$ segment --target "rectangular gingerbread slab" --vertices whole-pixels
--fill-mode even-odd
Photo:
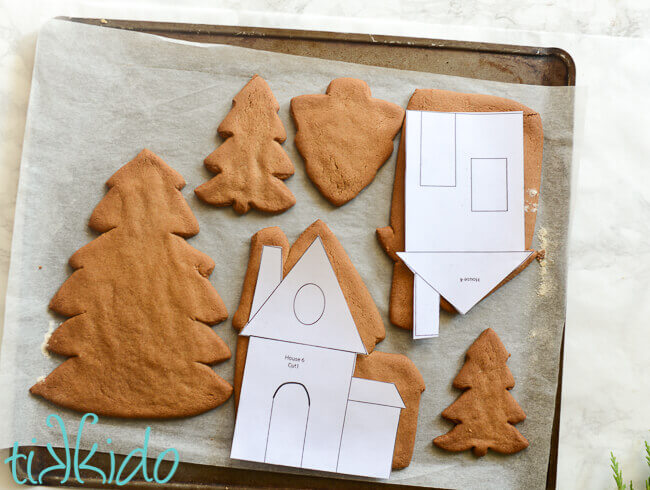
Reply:
[[[531,54],[536,48],[523,55],[516,64],[524,71],[530,71],[526,77],[518,75],[513,78],[512,71],[504,61],[503,69],[481,71],[480,67],[486,63],[479,61],[485,56],[494,56],[496,64],[508,58],[517,59],[517,50],[503,51],[500,58],[494,46],[484,47],[463,43],[437,44],[432,40],[427,48],[425,41],[421,44],[409,45],[407,39],[397,46],[391,46],[390,38],[383,38],[384,44],[370,41],[368,37],[353,35],[347,43],[343,34],[333,35],[329,41],[326,33],[316,33],[311,38],[309,33],[286,32],[284,38],[277,33],[273,35],[260,32],[269,30],[224,28],[224,32],[219,35],[219,28],[214,26],[175,26],[169,25],[141,23],[141,30],[194,41],[236,44],[259,49],[347,61],[354,61],[366,64],[424,71],[512,82],[522,82],[541,85],[573,85],[573,64],[566,60],[558,62],[561,53],[548,53],[539,57]],[[217,468],[199,465],[184,465],[178,471],[174,479],[177,485],[185,482],[188,487],[199,483],[210,484],[215,488],[236,484],[249,485],[262,482],[266,485],[280,486],[331,488],[338,485],[348,487],[351,483],[328,479],[317,479],[301,476],[280,475],[268,472],[259,472],[253,477],[250,471]],[[475,65],[476,70],[463,73],[442,70],[447,64],[443,55],[452,52],[459,57],[451,59],[454,69]],[[523,68],[532,57],[539,65],[535,69]],[[130,27],[121,24],[115,27],[135,29],[137,24],[132,22]],[[564,71],[550,66],[558,63],[564,66]],[[404,63],[408,59],[412,63],[396,67],[395,63]],[[39,456],[35,463],[45,464],[45,460]],[[367,484],[359,483],[359,488],[370,488]],[[385,56],[384,64],[375,61]],[[422,56],[434,52],[437,56]],[[498,78],[498,72],[502,73],[503,79]],[[57,483],[54,476],[50,483]],[[235,31],[245,33],[238,36]],[[354,59],[355,50],[359,58]],[[105,25],[112,26],[113,20]],[[412,58],[405,55],[412,52]]]

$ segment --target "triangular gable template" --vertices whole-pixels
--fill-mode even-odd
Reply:
[[[254,315],[239,335],[260,337],[366,354],[366,350],[362,342],[335,273],[330,262],[321,239],[317,237],[287,275]]]
[[[397,252],[399,256],[409,268],[446,299],[463,315],[484,297],[506,276],[528,258],[532,251],[522,252],[488,252],[484,253],[476,252],[469,253],[461,252],[456,253],[418,252]]]
[[[434,337],[438,335],[439,315],[439,296],[445,297],[462,315],[466,313],[530,255],[525,249],[524,206],[523,112],[451,113],[420,111],[407,111],[405,144],[406,158],[405,181],[405,251],[398,254],[414,275],[414,338]]]

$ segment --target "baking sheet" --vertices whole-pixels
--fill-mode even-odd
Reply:
[[[80,416],[28,395],[28,387],[60,363],[62,359],[42,355],[43,335],[63,320],[46,310],[50,298],[71,272],[65,263],[73,252],[97,236],[87,228],[88,217],[105,192],[105,181],[144,146],[157,153],[184,176],[189,185],[183,191],[201,225],[201,232],[188,243],[211,256],[217,265],[211,279],[232,315],[236,309],[247,260],[250,236],[262,227],[279,225],[292,241],[315,219],[322,218],[336,234],[359,271],[385,319],[387,336],[377,349],[407,354],[418,366],[428,387],[423,395],[414,457],[408,469],[393,472],[390,482],[427,486],[474,488],[544,488],[547,469],[565,305],[566,249],[569,201],[573,94],[572,88],[515,85],[380,68],[255,51],[235,47],[191,45],[140,34],[51,20],[40,33],[23,151],[0,368],[0,446],[11,446],[14,441],[62,444],[59,433],[45,426],[46,415],[58,412],[66,422],[68,432],[75,433]],[[387,316],[392,264],[376,242],[374,229],[388,223],[395,159],[395,153],[366,190],[341,209],[330,205],[307,179],[301,159],[292,142],[295,130],[289,114],[289,98],[305,93],[323,93],[330,80],[343,75],[368,80],[374,96],[405,106],[414,88],[435,88],[492,94],[515,99],[541,112],[545,132],[544,165],[537,228],[545,228],[549,261],[543,278],[536,263],[463,317],[446,315],[441,320],[441,338],[414,342],[410,333],[391,326]],[[286,182],[298,200],[296,206],[278,217],[253,212],[239,217],[230,208],[216,209],[197,201],[192,190],[211,176],[201,162],[220,142],[215,129],[230,109],[232,98],[255,72],[266,78],[277,98],[288,136],[284,147],[295,164],[296,174]],[[491,453],[478,460],[470,453],[450,454],[433,447],[430,440],[452,427],[439,414],[461,394],[450,386],[472,341],[488,326],[495,329],[512,355],[509,364],[517,383],[512,393],[529,417],[516,427],[532,442],[527,450],[508,457]],[[175,446],[184,461],[216,465],[269,469],[273,468],[228,459],[234,422],[233,403],[193,418],[169,421],[130,421],[104,418],[84,431],[81,448],[99,442],[99,450],[127,453],[142,443],[146,426],[152,426],[149,455]],[[228,320],[215,328],[234,351],[235,333]],[[226,380],[232,380],[232,360],[214,368]],[[544,283],[549,291],[542,296],[537,292]]]

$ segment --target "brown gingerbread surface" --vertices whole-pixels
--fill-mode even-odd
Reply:
[[[202,201],[217,206],[232,206],[237,213],[242,214],[253,208],[263,212],[278,213],[285,211],[295,204],[295,198],[283,181],[294,174],[294,166],[281,145],[286,139],[286,131],[278,115],[279,105],[266,81],[259,75],[255,75],[234,98],[232,109],[218,127],[218,133],[225,141],[204,160],[206,168],[217,175],[195,189],[195,193]]]
[[[468,94],[432,89],[417,89],[410,100],[406,109],[413,110],[451,112],[489,112],[524,111],[524,153],[525,245],[527,249],[531,248],[534,232],[541,181],[543,142],[543,129],[540,115],[522,104],[511,100],[494,96],[477,94]],[[401,328],[412,329],[413,319],[413,274],[399,258],[396,253],[404,250],[405,237],[404,232],[404,188],[405,156],[404,141],[402,137],[399,146],[391,206],[390,225],[377,230],[377,237],[382,247],[394,262],[389,311],[391,323]],[[527,267],[537,257],[538,252],[534,251],[524,262],[492,290],[489,294],[505,284]],[[441,308],[454,313],[454,307],[441,297]]]
[[[337,78],[330,83],[325,94],[295,96],[291,101],[291,112],[296,125],[295,143],[304,160],[308,176],[325,198],[338,207],[351,200],[368,185],[372,182],[378,170],[393,153],[393,140],[401,127],[405,112],[403,108],[395,104],[372,97],[368,84],[361,80],[350,78]]]
[[[208,366],[230,358],[230,349],[210,327],[227,319],[226,307],[208,279],[215,265],[211,258],[190,246],[184,239],[199,233],[198,223],[180,191],[185,185],[183,177],[152,152],[144,149],[136,158],[119,169],[107,182],[108,192],[92,213],[89,226],[102,235],[75,252],[69,262],[74,271],[50,301],[50,309],[69,318],[54,331],[47,344],[48,351],[69,357],[43,380],[35,384],[30,391],[66,408],[107,416],[149,418],[183,417],[202,413],[225,402],[232,394],[232,387]]]
[[[251,240],[250,255],[238,309],[233,318],[233,327],[239,331],[245,326],[249,318],[260,263],[262,247],[268,245],[281,247],[284,261],[283,272],[287,274],[317,236],[320,236],[330,261],[338,279],[363,343],[370,355],[357,355],[357,367],[354,375],[363,378],[395,383],[404,401],[406,408],[402,410],[397,435],[393,463],[393,469],[403,468],[410,463],[414,445],[420,396],[424,388],[424,381],[416,366],[405,356],[374,351],[375,345],[385,338],[384,324],[374,302],[361,278],[335,235],[322,221],[318,220],[305,230],[291,247],[281,229],[276,227],[266,228],[256,233]],[[239,336],[237,341],[234,384],[235,402],[237,406],[245,364],[249,338]]]
[[[493,329],[487,328],[477,339],[467,351],[465,363],[454,380],[453,385],[456,389],[465,390],[458,399],[442,412],[442,416],[456,424],[449,432],[434,439],[434,445],[449,451],[461,451],[472,448],[476,456],[484,456],[489,449],[506,454],[512,454],[528,447],[528,441],[513,425],[525,420],[526,415],[509,391],[515,386],[514,377],[506,365],[510,355]]]

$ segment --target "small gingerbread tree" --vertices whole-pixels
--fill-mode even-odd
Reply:
[[[218,206],[232,206],[237,213],[244,214],[252,207],[261,211],[275,213],[283,212],[295,204],[295,197],[282,181],[294,174],[293,164],[282,148],[280,144],[286,140],[286,132],[278,115],[279,105],[267,83],[260,77],[255,75],[234,98],[232,109],[218,127],[218,133],[226,141],[205,159],[204,164],[209,170],[218,175],[195,189],[196,195],[204,202]]]
[[[107,182],[109,190],[92,214],[88,225],[102,234],[72,255],[69,262],[74,271],[50,301],[50,309],[69,318],[54,331],[47,344],[49,352],[69,357],[46,378],[33,386],[30,391],[64,407],[109,416],[158,418],[194,415],[215,407],[228,400],[233,388],[207,366],[230,358],[230,349],[209,326],[226,320],[227,312],[222,300],[208,279],[214,267],[212,259],[190,246],[184,239],[199,233],[198,223],[180,191],[185,185],[183,178],[152,152],[145,150],[118,171]]]
[[[455,402],[442,412],[442,416],[458,424],[450,431],[434,439],[434,444],[443,449],[451,451],[462,451],[472,448],[476,456],[484,456],[489,448],[501,453],[511,454],[526,448],[530,444],[513,425],[524,420],[526,416],[509,391],[514,387],[515,381],[506,364],[509,354],[494,331],[488,328],[478,338],[468,350],[465,363],[453,383],[454,388],[467,390]]]

